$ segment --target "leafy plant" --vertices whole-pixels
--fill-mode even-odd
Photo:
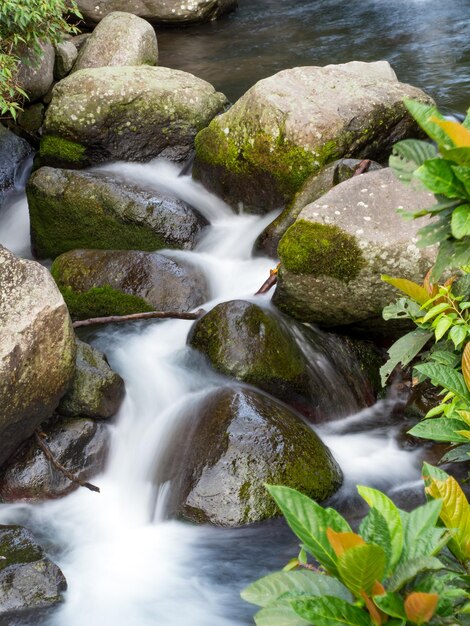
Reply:
[[[382,492],[368,487],[358,487],[359,493],[371,508],[359,527],[358,532],[353,532],[347,521],[333,509],[323,507],[295,490],[280,486],[267,486],[290,526],[301,542],[301,553],[281,571],[262,578],[242,591],[242,598],[262,608],[255,615],[256,626],[335,626],[339,624],[354,626],[380,626],[387,621],[389,625],[422,624],[457,624],[456,619],[467,609],[468,593],[465,589],[466,580],[460,553],[456,550],[457,560],[449,556],[450,565],[445,565],[437,556],[449,541],[458,542],[459,550],[467,529],[467,514],[449,516],[459,496],[450,481],[442,480],[436,469],[426,465],[427,488],[430,496],[429,502],[409,513],[401,510]],[[307,563],[307,554],[311,555],[319,565]],[[445,522],[444,528],[437,525],[440,515]]]
[[[69,24],[65,18],[69,15],[73,15],[77,18],[81,17],[75,0],[2,0],[0,14],[0,115],[8,114],[15,118],[17,113],[21,108],[21,104],[27,96],[18,83],[18,71],[21,53],[30,49],[38,55],[42,54],[40,46],[41,42],[49,41],[53,44],[60,42],[65,34],[78,32],[77,28]]]

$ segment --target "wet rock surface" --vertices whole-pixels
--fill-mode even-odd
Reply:
[[[23,139],[19,137],[0,124],[0,210],[3,203],[4,196],[7,191],[13,187],[17,170],[21,163],[31,154],[32,150],[29,144]]]

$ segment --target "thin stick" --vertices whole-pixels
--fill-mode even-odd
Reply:
[[[278,272],[280,265],[279,263],[274,270],[270,270],[270,275],[260,288],[254,295],[262,295],[267,293],[277,283],[278,277]]]
[[[62,465],[56,460],[51,451],[37,430],[35,430],[34,433],[36,441],[38,445],[46,457],[53,466],[60,472],[64,475],[72,482],[88,489],[95,492],[100,492],[100,488],[88,482],[82,480],[70,472]]]
[[[358,165],[353,175],[354,176],[356,176],[366,172],[369,168],[371,164],[372,163],[370,159],[363,159]]]
[[[162,319],[169,318],[187,320],[197,320],[205,314],[205,310],[200,309],[197,311],[192,313],[188,312],[167,312],[155,311],[132,314],[120,316],[113,316],[99,317],[76,321],[72,324],[74,328],[95,325],[113,323],[121,323],[130,321],[152,319]]]

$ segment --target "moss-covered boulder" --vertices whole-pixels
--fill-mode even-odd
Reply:
[[[56,460],[71,473],[83,481],[87,481],[104,469],[110,442],[109,428],[104,423],[89,419],[59,418],[52,424],[42,429],[46,436],[45,442]],[[31,438],[12,456],[0,472],[0,500],[4,502],[26,501],[35,502],[62,497],[78,488],[78,484],[71,481],[51,464],[37,444],[35,438]]]
[[[197,132],[204,128],[226,105],[225,95],[216,92],[210,84],[185,72],[161,67],[139,66],[85,68],[73,73],[54,87],[52,100],[47,112],[40,149],[41,164],[79,168],[87,165],[116,160],[147,161],[159,155],[176,160],[184,159],[192,149]]]
[[[76,318],[86,318],[107,315],[122,315],[154,310],[169,311],[189,311],[209,299],[209,292],[207,283],[203,273],[186,261],[173,260],[161,254],[135,251],[74,250],[59,256],[53,263],[51,271],[64,297],[72,316]]]
[[[280,514],[265,488],[265,483],[280,484],[297,489],[318,501],[322,501],[332,495],[341,485],[342,477],[341,471],[328,449],[310,427],[305,424],[299,415],[275,399],[255,390],[236,387],[217,389],[197,404],[192,403],[179,418],[179,432],[176,437],[177,450],[167,450],[168,457],[162,461],[163,480],[172,480],[173,487],[170,504],[172,513],[197,522],[208,522],[222,526],[239,526],[270,518]]]
[[[51,416],[72,380],[75,367],[75,343],[73,330],[67,308],[61,295],[48,270],[36,262],[19,259],[0,245],[0,466],[13,453],[22,442],[30,436],[40,423]]]
[[[260,212],[286,205],[291,201],[307,179],[340,157],[370,158],[380,160],[386,155],[396,141],[417,132],[417,127],[403,104],[404,96],[424,102],[432,102],[430,98],[419,89],[399,83],[387,62],[372,63],[357,63],[324,67],[301,67],[285,70],[256,84],[227,112],[213,120],[196,138],[196,159],[194,174],[208,187],[233,204],[244,203],[245,208]]]
[[[72,71],[95,67],[112,66],[121,66],[156,65],[158,60],[158,53],[157,38],[154,30],[148,22],[130,13],[116,11],[109,14],[99,23],[85,43],[80,52]]]
[[[264,229],[255,242],[253,250],[255,254],[267,255],[272,258],[278,258],[277,248],[281,238],[287,230],[295,221],[301,210],[308,204],[313,202],[328,192],[331,188],[355,175],[359,167],[365,162],[358,159],[340,159],[327,166],[321,171],[308,178],[297,193],[294,198],[276,219]],[[369,172],[382,168],[378,163],[371,161],[365,166]]]
[[[207,222],[203,216],[183,201],[154,191],[148,191],[126,183],[111,176],[44,167],[36,171],[29,179],[26,190],[30,212],[32,245],[38,258],[53,258],[64,252],[78,248],[154,250],[162,248],[192,249]]]
[[[67,587],[65,578],[59,567],[47,558],[44,551],[29,531],[21,526],[3,525],[0,529],[0,556],[5,557],[0,560],[0,626],[19,626],[43,623],[48,613],[63,601],[63,593]]]
[[[435,250],[431,248],[420,249],[416,246],[417,232],[425,223],[426,218],[411,222],[403,220],[397,212],[397,207],[409,211],[432,206],[435,201],[432,194],[404,186],[388,167],[381,170],[355,177],[337,186],[316,202],[306,206],[281,240],[278,249],[281,265],[278,282],[273,300],[280,309],[299,320],[313,322],[326,327],[361,325],[370,330],[381,327],[381,310],[397,296],[397,291],[380,279],[382,273],[420,282],[435,260]]]
[[[138,15],[151,23],[160,24],[185,24],[203,22],[213,20],[236,8],[238,4],[237,0],[194,0],[190,2],[183,0],[78,0],[78,6],[86,22],[92,24],[98,22],[105,16],[113,11],[125,11]]]
[[[123,379],[111,369],[105,355],[90,345],[77,339],[76,369],[70,389],[61,400],[57,409],[57,413],[67,416],[75,416],[95,418],[110,418],[117,412],[124,396],[125,389]]]

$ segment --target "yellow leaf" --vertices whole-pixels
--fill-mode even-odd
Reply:
[[[467,342],[463,351],[462,358],[462,373],[467,387],[470,391],[470,342]]]
[[[382,274],[381,279],[395,287],[404,293],[419,304],[422,305],[430,299],[430,296],[425,288],[418,284],[407,279],[399,278],[395,278]]]
[[[365,545],[366,543],[360,536],[352,532],[337,532],[330,528],[327,528],[326,534],[329,542],[337,557],[339,557],[350,548],[361,545]]]
[[[461,410],[457,411],[457,412],[463,421],[469,426],[470,426],[470,411]]]
[[[470,147],[470,131],[468,130],[462,125],[455,121],[441,120],[434,116],[430,118],[430,120],[440,126],[451,140],[457,148],[464,147]]]
[[[470,440],[470,430],[463,430],[461,431],[455,431],[456,433],[457,434],[462,436]]]
[[[409,594],[404,603],[405,612],[408,620],[420,626],[422,624],[429,622],[432,618],[435,612],[439,598],[438,594],[434,594],[422,592],[414,592]]]

